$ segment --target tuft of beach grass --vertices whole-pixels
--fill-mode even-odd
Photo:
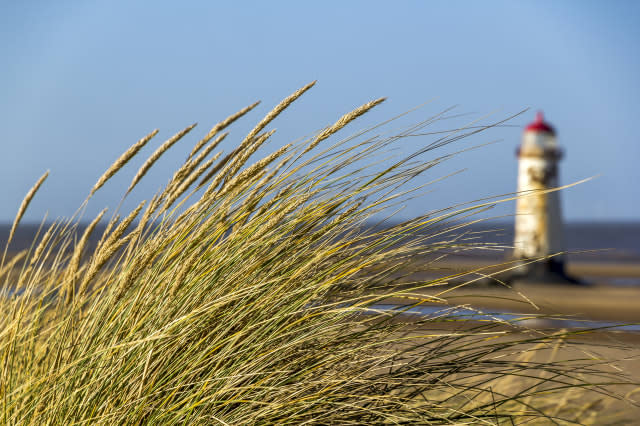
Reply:
[[[494,199],[442,209],[425,209],[424,215],[385,226],[371,226],[371,220],[384,221],[423,187],[416,179],[450,156],[428,158],[429,143],[388,166],[385,162],[397,141],[441,117],[442,113],[391,136],[371,135],[374,125],[317,153],[318,146],[384,100],[376,99],[351,111],[310,139],[285,145],[250,164],[250,159],[274,132],[266,127],[313,85],[312,81],[280,102],[225,154],[208,155],[234,136],[220,132],[255,108],[257,102],[222,120],[192,147],[183,164],[169,177],[168,185],[129,212],[115,212],[95,246],[88,241],[106,212],[102,210],[77,238],[80,218],[58,219],[32,248],[13,256],[0,270],[6,282],[0,301],[0,424],[501,424],[591,422],[595,396],[625,400],[610,389],[609,385],[635,385],[618,371],[606,369],[607,361],[578,351],[569,358],[556,357],[566,347],[581,348],[572,340],[583,333],[566,329],[551,334],[480,312],[486,319],[479,321],[469,317],[470,306],[444,306],[450,280],[474,281],[483,270],[466,271],[435,279],[419,278],[431,266],[414,260],[453,252],[492,248],[465,238],[463,222],[504,199]],[[136,173],[124,195],[128,195],[162,154],[191,132],[192,124],[159,146]],[[90,190],[90,198],[156,134],[155,130],[123,153]],[[47,174],[27,194],[12,225],[11,239],[25,211]],[[413,311],[427,304],[441,307],[434,315],[417,315]],[[433,143],[439,146],[455,142],[459,136],[454,133]],[[411,301],[407,305],[386,306],[390,297]]]

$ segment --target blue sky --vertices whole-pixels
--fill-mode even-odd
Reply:
[[[347,111],[371,99],[388,95],[388,101],[360,122],[347,129],[354,131],[428,101],[433,101],[410,117],[416,122],[453,105],[463,117],[433,126],[436,131],[490,115],[485,124],[529,107],[533,109],[509,123],[518,126],[494,129],[446,148],[444,152],[497,140],[495,144],[461,155],[424,177],[429,180],[459,169],[467,170],[434,187],[432,192],[405,207],[402,216],[416,215],[432,208],[515,191],[517,167],[514,152],[524,127],[541,108],[557,130],[566,155],[561,165],[561,183],[567,183],[598,174],[598,178],[562,193],[564,214],[568,220],[640,220],[638,117],[640,113],[640,2],[630,1],[395,1],[253,2],[169,1],[31,1],[0,4],[0,124],[2,131],[0,221],[11,222],[26,191],[47,168],[52,172],[24,219],[38,222],[48,210],[49,217],[70,216],[96,180],[124,149],[154,128],[161,129],[156,144],[191,123],[198,122],[198,136],[227,115],[258,99],[264,101],[257,111],[234,128],[225,149],[230,149],[256,121],[283,97],[315,78],[319,84],[273,124],[278,130],[271,149],[325,126]],[[187,144],[167,154],[137,189],[131,203],[154,194],[184,157]],[[114,209],[138,165],[157,145],[147,146],[141,157],[99,192],[88,210],[89,215],[108,205]],[[415,137],[402,141],[400,151],[408,153],[433,140]],[[511,205],[497,209],[496,214],[513,212]]]

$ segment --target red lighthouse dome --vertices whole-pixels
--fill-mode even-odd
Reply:
[[[526,132],[543,132],[555,135],[555,131],[551,125],[544,121],[544,117],[542,111],[539,111],[536,115],[535,121],[528,125],[525,129]]]

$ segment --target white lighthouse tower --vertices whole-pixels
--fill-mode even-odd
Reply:
[[[517,151],[518,163],[518,187],[519,197],[516,202],[514,250],[514,258],[523,261],[516,273],[525,280],[558,282],[575,281],[564,274],[564,257],[560,255],[548,257],[564,250],[562,219],[559,192],[546,192],[544,191],[558,187],[558,163],[563,154],[557,144],[555,130],[545,121],[540,111],[535,121],[525,128],[521,144]],[[541,258],[545,260],[533,261]]]

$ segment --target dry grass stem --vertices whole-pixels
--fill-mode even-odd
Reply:
[[[239,155],[230,163],[229,167],[229,171],[225,173],[227,177],[228,176],[234,176],[237,172],[260,147],[275,133],[276,129],[270,131],[260,135],[256,136],[255,141],[245,149],[239,152]]]
[[[385,101],[387,99],[383,97],[367,103],[342,116],[338,121],[317,135],[309,145],[303,152],[303,154],[308,152],[315,148],[318,144],[343,128],[352,121],[361,116],[379,104]]]
[[[126,192],[126,194],[130,193],[131,191],[144,176],[153,165],[162,155],[165,152],[192,130],[198,123],[194,123],[179,132],[166,141],[153,152],[153,153],[140,168],[134,177],[129,187]]]
[[[248,144],[272,121],[281,113],[303,94],[316,84],[316,80],[297,90],[292,94],[283,100],[275,107],[254,127],[240,144],[239,147],[241,150]]]
[[[116,214],[110,219],[105,228],[97,245],[96,251],[100,251],[100,250],[104,245],[106,240],[111,234],[111,232],[114,226],[118,223],[120,219],[120,215]]]
[[[216,155],[203,164],[194,172],[189,175],[174,192],[169,195],[166,202],[165,209],[169,208],[181,195],[185,193],[188,189],[207,169],[211,167],[214,162],[218,159],[221,153],[217,153]]]
[[[297,90],[292,94],[283,100],[266,115],[247,135],[234,151],[230,155],[230,159],[232,158],[236,159],[245,157],[244,153],[247,148],[254,144],[255,140],[261,139],[258,135],[264,128],[304,93],[316,84],[316,80]]]
[[[52,223],[48,228],[44,235],[42,237],[36,248],[30,258],[29,267],[33,267],[41,258],[47,246],[57,227],[57,223]]]
[[[242,172],[238,174],[225,184],[219,193],[219,196],[223,196],[227,192],[233,190],[236,186],[240,185],[248,179],[253,177],[260,172],[270,164],[289,150],[292,146],[291,144],[287,144],[275,152],[260,160]],[[211,195],[210,193],[205,195],[205,197]]]
[[[204,138],[199,141],[194,147],[189,155],[188,160],[192,158],[203,146],[219,132],[223,130],[237,120],[249,112],[261,103],[258,101],[233,114],[222,121],[213,126],[213,127]]]
[[[124,237],[113,241],[110,245],[106,246],[99,252],[97,257],[90,263],[86,272],[81,282],[80,287],[86,291],[86,290],[103,267],[113,256],[119,250],[136,236],[132,232]]]
[[[210,144],[206,146],[198,156],[190,162],[192,164],[196,166],[200,164],[229,134],[227,131],[226,133],[222,134],[218,137]]]
[[[72,302],[75,294],[75,283],[81,260],[86,246],[93,231],[108,209],[106,208],[101,211],[87,227],[75,248],[67,269],[67,280],[66,303],[68,304]],[[86,289],[80,288],[78,293],[81,293]]]
[[[147,142],[153,138],[158,132],[158,128],[141,139],[126,150],[105,172],[98,180],[91,190],[88,198],[92,197],[95,192],[99,189],[117,172],[134,156],[145,146]]]
[[[114,230],[109,235],[105,241],[104,247],[108,247],[116,242],[125,232],[138,215],[144,206],[146,202],[143,200],[126,218],[122,220]]]
[[[164,192],[160,196],[168,199],[171,198],[181,185],[186,178],[191,175],[194,170],[218,144],[224,140],[229,133],[225,133],[221,135],[213,142],[204,149],[195,159],[187,160],[173,175],[166,187]],[[216,159],[220,156],[216,155]]]
[[[145,201],[142,201],[126,218],[125,217],[111,233],[110,229],[114,226],[117,221],[117,217],[109,222],[105,231],[102,239],[95,251],[87,272],[81,282],[80,287],[85,290],[100,270],[123,245],[128,241],[134,238],[138,234],[132,233],[122,238],[122,236],[143,208]]]
[[[0,269],[0,277],[4,277],[7,272],[11,272],[18,262],[19,262],[26,256],[28,252],[27,250],[23,250],[13,255],[6,265],[2,266]]]
[[[198,184],[197,189],[201,188],[210,180],[215,176],[219,176],[219,180],[217,180],[218,185],[222,180],[224,176],[224,172],[218,174],[234,157],[238,155],[237,151],[235,150],[228,154],[205,175]],[[223,170],[228,170],[228,167]]]
[[[6,249],[12,240],[16,230],[23,216],[36,193],[40,187],[49,175],[49,170],[42,175],[34,185],[28,192],[24,198],[19,208],[15,218],[13,222],[5,248],[6,253]]]

